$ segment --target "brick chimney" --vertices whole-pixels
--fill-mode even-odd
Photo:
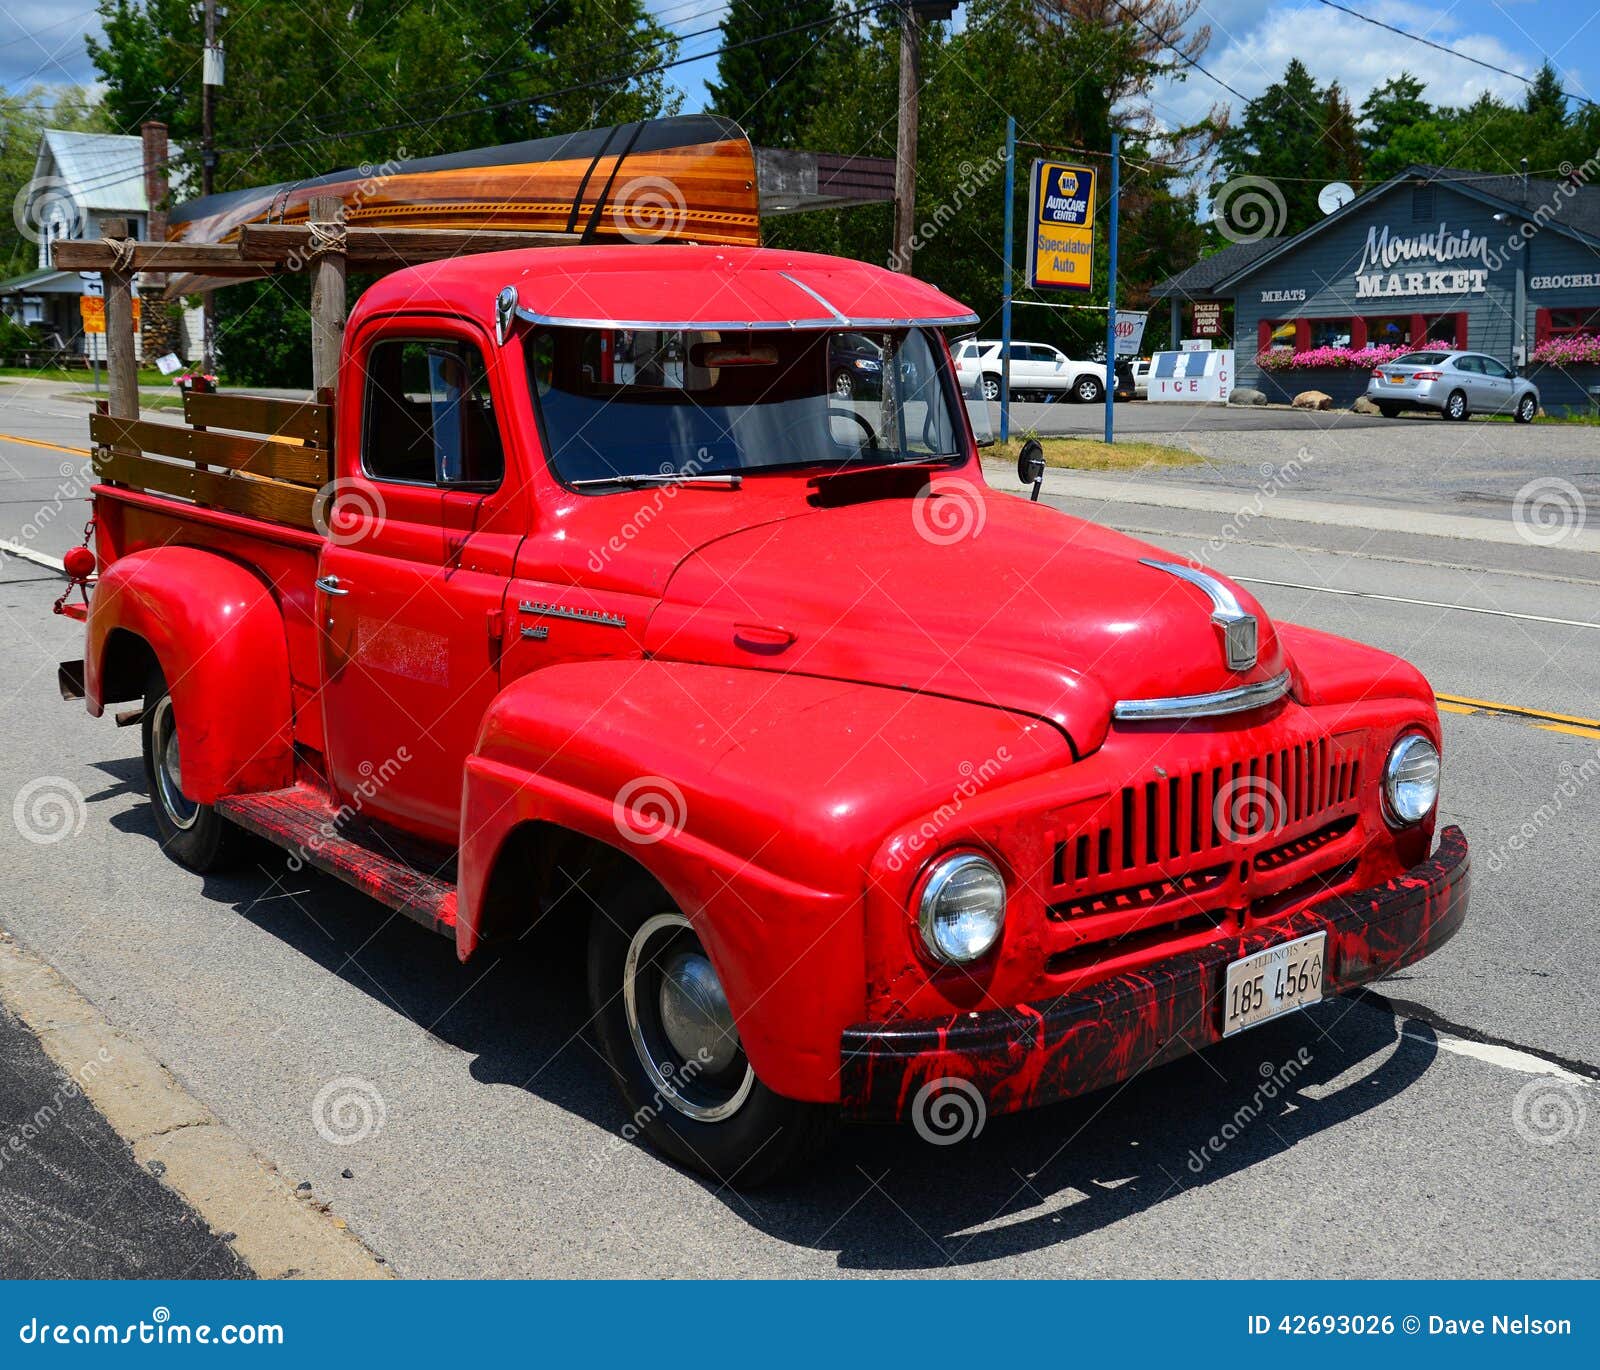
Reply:
[[[148,209],[144,239],[161,243],[166,240],[169,191],[167,170],[168,152],[168,129],[163,122],[152,120],[141,125],[144,188]],[[178,330],[172,307],[161,297],[167,278],[165,273],[140,273],[142,358],[150,366],[158,356],[177,350]]]

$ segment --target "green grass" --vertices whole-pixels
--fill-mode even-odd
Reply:
[[[1104,471],[1197,465],[1203,459],[1189,450],[1149,442],[1121,440],[1109,445],[1095,438],[1040,438],[1047,466],[1065,469]],[[1021,444],[1029,434],[1020,439],[983,448],[985,458],[1015,465]]]
[[[0,380],[19,379],[37,379],[60,383],[71,383],[80,384],[93,388],[94,372],[88,368],[44,367],[38,368],[0,367]],[[141,369],[139,373],[139,384],[151,386],[170,386],[171,380],[154,369]],[[106,368],[103,362],[100,368],[100,382],[103,389],[106,383]]]

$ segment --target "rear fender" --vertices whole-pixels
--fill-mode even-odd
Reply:
[[[84,685],[88,712],[99,717],[110,693],[126,695],[129,687],[108,690],[108,667],[116,633],[125,632],[144,642],[154,655],[172,697],[177,723],[185,795],[194,802],[211,803],[225,795],[279,788],[292,781],[292,708],[285,628],[282,613],[268,588],[247,568],[215,553],[175,545],[134,552],[115,560],[97,582],[88,618]]]

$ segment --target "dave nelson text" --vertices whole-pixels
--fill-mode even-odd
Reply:
[[[1495,1315],[1490,1318],[1454,1318],[1430,1313],[1425,1322],[1414,1314],[1398,1319],[1388,1314],[1295,1314],[1282,1316],[1275,1322],[1267,1314],[1254,1314],[1247,1317],[1249,1335],[1284,1334],[1306,1336],[1391,1335],[1398,1329],[1408,1335],[1416,1335],[1425,1330],[1431,1336],[1490,1336],[1571,1335],[1572,1320],[1542,1318],[1523,1315]]]

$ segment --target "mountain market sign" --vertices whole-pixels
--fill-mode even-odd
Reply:
[[[1369,227],[1363,254],[1355,272],[1356,298],[1377,298],[1484,293],[1489,272],[1488,238],[1465,229],[1453,233],[1442,220],[1437,231],[1405,236],[1393,233],[1387,225]],[[1426,270],[1414,269],[1412,263],[1424,263]],[[1481,268],[1464,265],[1481,261]],[[1393,269],[1402,264],[1408,268],[1403,271]]]

